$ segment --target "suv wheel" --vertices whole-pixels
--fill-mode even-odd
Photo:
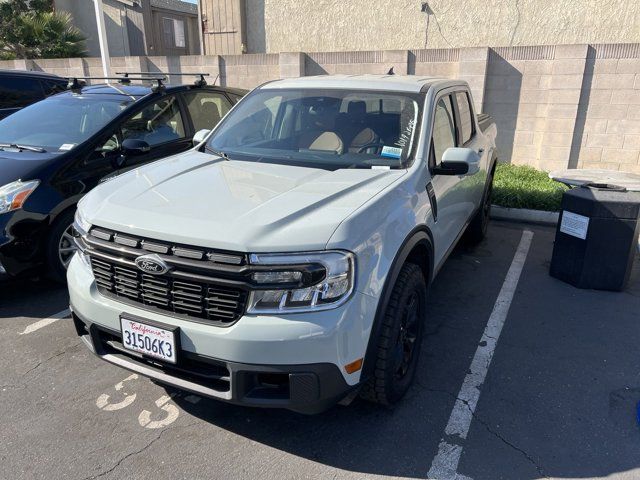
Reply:
[[[74,233],[73,225],[74,217],[74,211],[70,210],[62,214],[54,223],[50,232],[46,247],[48,275],[51,279],[57,282],[64,283],[66,278],[66,270],[73,256],[77,249],[73,239]]]
[[[481,205],[468,227],[465,236],[467,241],[472,244],[478,244],[483,240],[487,233],[490,216],[492,199],[493,184],[495,169],[495,165],[488,177],[486,190],[483,197]]]
[[[386,405],[392,405],[402,398],[413,381],[420,351],[426,310],[427,287],[421,270],[416,264],[406,263],[402,268],[394,286],[382,320],[383,324],[374,358],[369,361],[376,361],[372,378],[362,387],[361,396],[366,399]]]

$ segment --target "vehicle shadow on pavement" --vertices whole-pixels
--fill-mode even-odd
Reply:
[[[640,398],[640,363],[634,349],[622,353],[615,349],[626,335],[628,347],[640,343],[640,273],[636,267],[630,288],[624,293],[581,291],[548,276],[554,232],[551,228],[531,227],[536,235],[477,407],[457,472],[475,480],[554,477],[579,479],[640,469],[638,428],[635,419],[635,406]],[[313,477],[315,463],[341,470],[339,477],[370,475],[426,478],[457,396],[522,234],[522,226],[494,223],[488,239],[476,248],[458,247],[431,287],[427,326],[416,384],[393,411],[359,400],[346,407],[337,406],[319,416],[305,416],[285,411],[249,409],[205,399],[194,405],[177,396],[174,400],[187,412],[212,425],[313,463],[307,473]],[[619,320],[613,334],[607,310]],[[282,478],[290,477],[290,464],[282,466]]]
[[[179,397],[173,398],[185,411],[218,427],[293,455],[342,470],[367,474],[419,478],[426,478],[432,460],[435,455],[458,391],[483,331],[520,238],[521,230],[512,230],[506,234],[494,235],[491,250],[486,242],[474,249],[460,245],[448,261],[431,288],[426,332],[416,382],[403,400],[392,410],[357,399],[349,407],[337,406],[318,416],[306,416],[280,410],[266,410],[243,408],[206,399],[194,405]]]
[[[68,308],[68,292],[66,286],[42,279],[27,279],[10,280],[0,284],[0,322],[5,319],[12,319],[16,317],[30,317],[36,319],[46,318]]]

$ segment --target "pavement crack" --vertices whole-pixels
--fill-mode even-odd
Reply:
[[[199,422],[193,422],[183,426],[175,426],[167,427],[161,430],[157,436],[146,443],[143,447],[138,450],[129,453],[125,455],[117,461],[115,465],[108,469],[102,472],[95,475],[85,477],[83,480],[94,480],[105,476],[111,473],[117,469],[124,461],[130,458],[138,455],[142,453],[152,446],[156,442],[168,431],[173,430],[179,428],[188,428],[197,424]]]
[[[53,355],[37,363],[37,364],[21,374],[22,378],[26,376],[40,367],[44,364],[58,357],[63,355],[73,348],[78,346],[75,344],[57,352]]]
[[[456,395],[446,390],[428,388],[423,386],[424,390],[437,393],[443,393],[464,404],[470,412],[474,420],[477,420],[490,434],[494,436],[506,445],[523,455],[527,460],[535,468],[539,475],[545,478],[550,478],[544,472],[541,466],[537,463],[535,459],[523,449],[512,443],[495,430],[484,420],[476,414],[469,404],[468,401],[460,398]]]

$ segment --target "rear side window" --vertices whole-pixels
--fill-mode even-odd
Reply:
[[[231,105],[227,97],[221,94],[212,92],[195,90],[184,94],[184,98],[187,106],[187,109],[192,120],[195,132],[204,129],[210,130],[217,125],[220,120],[230,109]]]
[[[6,77],[0,77],[0,108],[18,108],[26,106],[43,98],[43,92],[39,81],[34,79],[23,77],[14,77],[8,76]]]
[[[464,145],[471,139],[474,133],[474,123],[472,117],[472,112],[467,92],[457,92],[455,95],[458,107],[459,115],[459,125],[461,137],[461,143]]]

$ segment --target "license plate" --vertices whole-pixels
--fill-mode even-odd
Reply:
[[[177,362],[176,334],[177,328],[170,329],[151,324],[144,321],[140,321],[125,317],[121,317],[122,344],[127,349],[174,364]]]

